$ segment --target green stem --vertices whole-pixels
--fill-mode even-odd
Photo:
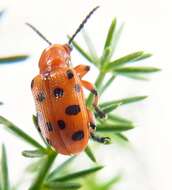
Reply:
[[[103,81],[106,74],[104,72],[100,72],[96,80],[95,85],[96,88],[99,92],[99,90],[101,86]],[[93,99],[93,94],[90,93],[87,99],[87,102],[86,103],[88,107],[91,107]]]
[[[32,185],[29,189],[30,190],[41,190],[44,182],[44,180],[46,176],[54,161],[57,155],[57,153],[53,151],[51,151],[47,157],[41,169],[40,170],[36,179]]]
[[[105,76],[105,73],[101,72],[100,72],[96,80],[95,85],[95,86],[97,89],[98,91],[100,89],[100,85],[101,86]]]

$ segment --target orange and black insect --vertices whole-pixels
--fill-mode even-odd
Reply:
[[[101,117],[105,116],[103,112],[97,107],[98,101],[98,94],[96,90],[93,85],[89,82],[82,79],[85,74],[90,70],[90,67],[86,65],[79,65],[73,68],[71,64],[71,57],[70,55],[72,50],[71,45],[74,38],[83,27],[88,19],[98,7],[96,7],[90,12],[70,39],[68,43],[63,45],[53,44],[46,39],[35,27],[27,23],[36,33],[46,41],[50,45],[43,52],[41,56],[39,61],[39,65],[40,73],[33,79],[31,83],[31,87],[35,102],[36,106],[37,115],[38,123],[42,135],[51,146],[55,148],[55,150],[62,154],[68,155],[72,154],[76,154],[80,152],[86,148],[88,141],[90,137],[99,142],[105,143],[109,143],[110,139],[107,137],[99,137],[94,134],[96,126],[94,121],[94,117],[92,112],[87,109],[83,92],[83,87],[84,87],[94,94],[94,100],[93,105],[97,114]]]

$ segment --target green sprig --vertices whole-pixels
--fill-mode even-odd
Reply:
[[[118,28],[116,19],[113,19],[108,30],[108,31],[103,48],[102,55],[99,56],[95,49],[92,41],[89,35],[85,31],[84,35],[84,39],[86,43],[88,51],[84,50],[77,41],[72,41],[74,48],[90,63],[97,67],[98,71],[98,75],[94,84],[100,95],[103,96],[105,91],[109,89],[110,86],[119,75],[137,79],[146,79],[147,74],[161,71],[157,68],[148,66],[137,66],[138,62],[151,57],[151,54],[139,51],[121,57],[114,60],[114,53],[124,25]],[[21,152],[25,157],[34,158],[38,158],[39,163],[34,161],[30,167],[35,172],[36,176],[30,186],[29,190],[34,190],[77,189],[81,187],[80,183],[67,182],[73,180],[83,178],[88,175],[93,174],[103,168],[102,166],[98,166],[83,170],[71,173],[65,172],[63,171],[68,171],[70,165],[76,156],[70,158],[63,163],[51,169],[55,161],[57,154],[47,143],[39,132],[44,143],[45,147],[38,142],[11,122],[2,116],[0,116],[0,122],[3,126],[25,142],[33,146],[36,150],[28,150]],[[143,100],[148,96],[137,96],[116,100],[109,100],[105,102],[100,102],[99,106],[107,115],[107,119],[101,120],[96,114],[97,130],[100,133],[107,133],[123,141],[128,142],[127,137],[122,133],[135,127],[133,123],[127,119],[115,114],[116,109],[120,106]],[[8,174],[5,147],[2,147],[1,163],[1,167],[3,171],[3,174],[0,179],[0,190],[9,190]],[[87,185],[89,189],[100,190],[108,190],[115,184],[121,180],[121,174],[100,185],[96,184],[93,177],[91,182]],[[17,61],[23,61],[28,58],[28,55],[12,55],[14,56],[0,57],[0,64],[9,63],[13,63]],[[89,145],[85,150],[85,152],[92,162],[96,162],[96,159]],[[92,104],[94,96],[90,93],[86,101],[88,107],[93,110]],[[38,122],[36,116],[33,116],[33,122],[36,128],[39,130]],[[38,170],[35,170],[37,164],[39,164]],[[70,36],[68,36],[69,40]]]

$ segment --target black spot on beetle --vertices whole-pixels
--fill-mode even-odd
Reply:
[[[55,97],[62,97],[64,94],[64,92],[62,88],[55,88],[53,92]]]
[[[48,130],[49,131],[53,131],[52,125],[49,121],[48,123],[47,121],[46,126]]]
[[[80,92],[81,90],[81,88],[79,84],[75,84],[75,86],[74,87],[76,92]]]
[[[73,70],[69,70],[66,72],[67,76],[68,79],[72,79],[74,75],[72,71]]]
[[[33,89],[34,83],[34,78],[31,82],[31,89]]]
[[[39,92],[38,96],[37,94],[37,99],[39,102],[43,102],[45,100],[45,96],[44,92]]]
[[[72,139],[72,140],[77,141],[79,141],[83,139],[84,137],[84,132],[81,130],[78,131],[74,133],[73,132]]]
[[[78,105],[71,105],[67,107],[66,106],[65,113],[68,115],[77,115],[81,110],[80,111],[80,106]]]
[[[57,122],[60,129],[64,129],[66,126],[64,121],[62,120],[58,120]]]

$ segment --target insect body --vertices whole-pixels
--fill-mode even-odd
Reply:
[[[100,111],[97,106],[98,100],[98,95],[96,91],[91,83],[82,79],[83,76],[89,71],[90,67],[86,65],[79,65],[73,68],[70,62],[71,46],[70,48],[71,38],[68,44],[62,45],[55,44],[53,45],[38,31],[32,25],[28,24],[34,30],[50,44],[50,46],[44,50],[41,56],[39,61],[39,65],[40,73],[33,79],[31,83],[31,87],[35,102],[37,114],[38,124],[40,128],[41,133],[48,143],[56,149],[59,153],[67,155],[76,154],[84,150],[87,145],[89,138],[91,137],[99,142],[105,143],[109,143],[109,137],[98,137],[94,134],[95,126],[93,114],[87,109],[83,92],[83,87],[89,90],[94,94],[95,98],[93,104],[95,110],[100,117],[104,117],[104,113]],[[96,8],[87,16],[83,23],[85,23],[88,18],[97,8]],[[81,24],[78,30],[73,36],[74,37],[83,26],[83,24]]]

